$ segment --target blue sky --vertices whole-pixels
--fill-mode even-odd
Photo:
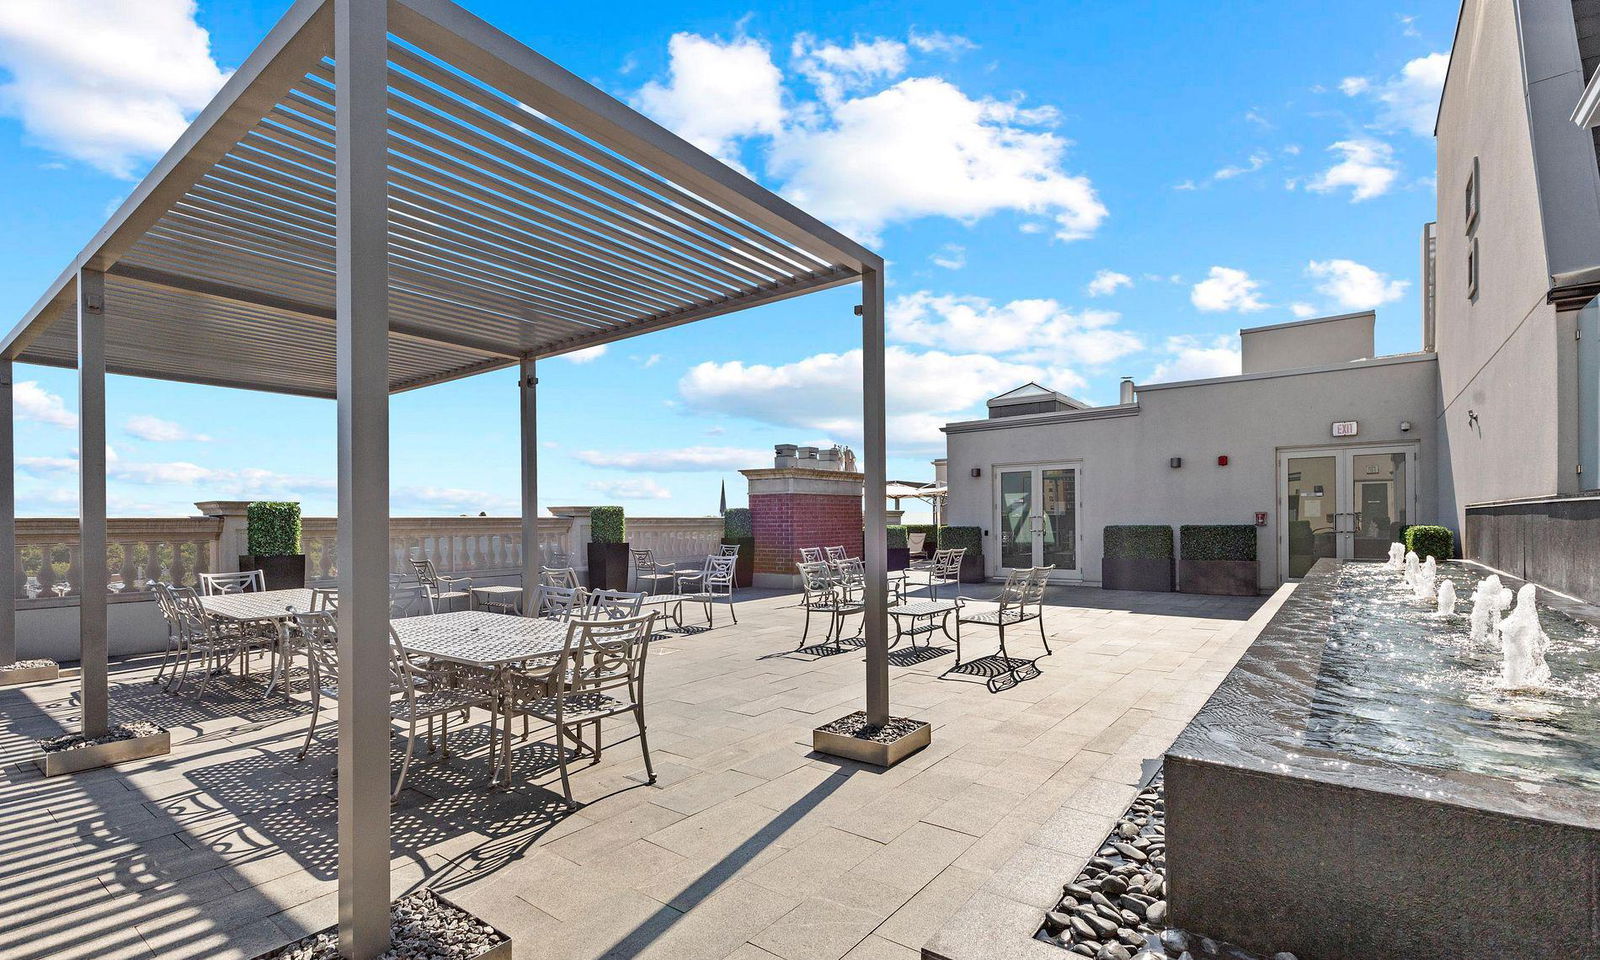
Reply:
[[[943,446],[938,424],[981,415],[983,400],[1033,378],[1094,403],[1115,401],[1119,375],[1144,382],[1237,372],[1237,329],[1376,306],[1380,353],[1418,347],[1419,230],[1434,214],[1432,119],[1457,7],[1453,2],[1239,3],[844,3],[553,4],[468,0],[474,12],[872,246],[890,261],[890,476],[926,479]],[[596,354],[541,363],[541,501],[546,504],[622,503],[633,515],[708,515],[725,480],[731,504],[745,499],[738,467],[764,465],[775,442],[859,444],[859,330],[852,287],[628,341]],[[289,2],[155,0],[111,5],[83,0],[13,0],[0,9],[0,195],[10,227],[0,237],[0,315],[15,323]],[[300,498],[309,515],[334,512],[334,407],[327,402],[114,377],[109,390],[114,514],[187,514],[199,498]],[[393,509],[397,515],[516,512],[516,378],[505,371],[394,398]],[[75,378],[69,371],[18,367],[18,513],[72,516],[76,512]]]

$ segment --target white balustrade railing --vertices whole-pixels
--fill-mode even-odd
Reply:
[[[209,516],[184,518],[112,518],[108,520],[107,570],[109,579],[104,588],[114,596],[148,595],[148,583],[156,580],[194,586],[199,574],[219,569],[217,549],[222,522]],[[20,601],[47,601],[79,596],[83,590],[78,520],[69,518],[21,518],[17,519],[16,576],[12,594]]]

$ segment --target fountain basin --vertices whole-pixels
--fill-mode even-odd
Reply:
[[[1384,956],[1472,959],[1600,957],[1600,715],[1589,684],[1600,681],[1600,637],[1590,621],[1597,611],[1540,595],[1555,690],[1533,695],[1496,690],[1493,652],[1462,650],[1455,637],[1467,633],[1466,616],[1439,618],[1383,565],[1323,560],[1309,573],[1165,756],[1169,902],[1173,924],[1254,949],[1292,950],[1301,960],[1356,960]],[[1482,570],[1450,562],[1439,569],[1465,596]]]

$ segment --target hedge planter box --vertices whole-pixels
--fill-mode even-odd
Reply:
[[[238,558],[240,571],[263,570],[266,590],[295,589],[306,587],[306,557],[302,555],[266,555],[260,556],[242,555]]]
[[[739,588],[748,588],[753,585],[754,576],[755,547],[753,538],[735,539],[724,538],[723,543],[740,546],[735,565],[735,585]]]
[[[588,588],[621,591],[628,591],[629,563],[629,547],[627,543],[598,543],[592,542],[587,545],[588,579]]]
[[[384,956],[429,958],[433,960],[512,960],[512,940],[501,931],[431,890],[420,890],[395,900],[391,906],[391,946]],[[253,960],[340,960],[337,925],[333,925],[285,946],[258,955]]]
[[[1107,557],[1102,560],[1102,588],[1110,590],[1161,592],[1172,592],[1174,588],[1174,561],[1170,558],[1117,558]]]
[[[883,768],[893,766],[931,743],[931,726],[928,722],[906,718],[891,718],[887,726],[877,731],[865,726],[865,713],[860,711],[813,730],[813,748],[816,752]]]
[[[887,552],[887,569],[892,572],[907,569],[910,565],[911,559],[909,547],[888,547]]]
[[[38,682],[53,681],[60,678],[61,672],[58,664],[53,661],[43,659],[20,661],[0,667],[0,686],[5,686]]]
[[[1180,591],[1186,593],[1231,596],[1256,596],[1259,592],[1259,566],[1256,560],[1185,560],[1182,564],[1180,578]]]
[[[45,777],[69,774],[130,761],[169,754],[171,747],[170,733],[149,723],[114,726],[105,737],[86,742],[79,736],[67,736],[40,742],[44,752],[34,760]]]
[[[960,571],[960,582],[969,584],[984,583],[988,580],[984,568],[984,559],[981,552],[969,549],[963,556]]]

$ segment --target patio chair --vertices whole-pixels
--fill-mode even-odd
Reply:
[[[442,757],[449,757],[448,737],[450,716],[459,713],[469,716],[471,707],[480,707],[491,711],[491,735],[494,729],[495,694],[489,685],[462,681],[476,674],[451,675],[421,667],[407,654],[392,626],[390,630],[390,718],[407,726],[407,745],[398,778],[392,790],[391,799],[397,798],[403,787],[413,755],[419,720],[427,720],[427,746],[432,753],[435,721],[438,717]],[[319,718],[322,698],[338,701],[337,617],[330,611],[294,614],[294,626],[307,652],[311,673],[312,711],[305,739],[297,760],[306,759]]]
[[[918,557],[923,556],[926,544],[927,534],[923,533],[908,533],[907,538],[909,554],[913,557]]]
[[[199,596],[192,587],[167,587],[165,590],[174,620],[171,626],[176,632],[179,657],[174,664],[174,673],[168,684],[168,691],[179,692],[188,681],[190,671],[195,655],[200,655],[202,674],[197,693],[204,692],[212,675],[219,670],[227,659],[240,651],[240,633],[221,629],[199,602]]]
[[[630,549],[635,571],[635,582],[641,591],[651,594],[659,593],[659,587],[662,581],[666,581],[675,592],[678,573],[674,564],[657,562],[654,558],[652,549]]]
[[[823,553],[823,549],[818,547],[806,547],[799,549],[800,557],[800,563],[814,563],[825,562],[825,558]]]
[[[714,602],[720,599],[727,601],[734,624],[738,623],[733,601],[733,593],[736,583],[737,545],[733,545],[736,553],[707,556],[704,568],[696,573],[694,580],[700,588],[691,598],[704,604],[708,627],[714,627],[712,610]]]
[[[966,548],[935,550],[934,558],[925,565],[913,567],[923,571],[927,574],[930,596],[934,599],[938,599],[938,589],[941,584],[955,583],[959,584],[962,564]]]
[[[512,674],[508,679],[502,713],[505,784],[511,786],[510,717],[519,714],[552,724],[563,791],[569,809],[576,809],[569,779],[567,739],[576,747],[574,759],[588,756],[593,764],[600,761],[603,748],[602,720],[631,713],[637,726],[648,784],[656,781],[648,746],[644,708],[645,668],[656,612],[641,616],[616,620],[579,620],[570,622],[563,650],[550,674],[544,678]],[[588,746],[581,737],[585,724],[593,727],[594,743]],[[553,683],[549,678],[565,678],[565,682]]]
[[[547,617],[565,620],[581,615],[586,604],[584,588],[578,587],[565,587],[542,584],[535,589],[533,608],[535,617]]]
[[[1014,660],[1009,654],[1006,643],[1006,629],[1037,620],[1045,655],[1053,654],[1043,627],[1042,606],[1051,566],[1022,570],[1013,570],[1007,577],[998,595],[991,599],[957,596],[955,641],[956,647],[956,661],[945,673],[955,671],[962,666],[961,642],[963,625],[993,627],[998,631],[998,663],[1006,669],[988,678],[987,685],[993,693],[1040,675],[1035,660]],[[981,610],[970,609],[967,605],[973,603],[984,604]]]
[[[414,580],[408,580],[403,574],[389,573],[389,600],[391,617],[395,618],[413,615],[418,604],[424,598],[424,590],[421,584]]]
[[[848,597],[829,564],[824,562],[798,564],[803,592],[801,604],[805,612],[805,624],[797,651],[805,649],[812,613],[825,614],[829,617],[829,626],[823,642],[833,642],[842,650],[842,629],[846,616],[864,613],[864,601]]]
[[[645,594],[638,592],[630,592],[607,590],[595,590],[587,592],[587,602],[582,617],[586,619],[616,620],[633,618],[639,616]]]
[[[842,560],[849,559],[845,546],[832,546],[824,548],[824,559],[830,562],[837,562]]]
[[[251,592],[265,592],[264,572],[260,570],[224,573],[198,573],[198,582],[200,586],[200,594],[208,596],[223,594]]]
[[[470,602],[471,579],[462,577],[450,577],[439,575],[431,559],[413,559],[409,561],[413,569],[417,582],[421,585],[423,594],[427,600],[430,613],[437,613],[442,602],[448,612],[450,601],[459,600]]]
[[[178,663],[183,651],[182,617],[171,594],[172,589],[171,585],[153,580],[149,585],[167,628],[167,645],[158,668],[158,673],[150,680],[154,684],[160,684],[169,667],[176,676]]]
[[[541,567],[538,584],[560,587],[576,588],[580,586],[579,578],[575,569],[568,567]]]

